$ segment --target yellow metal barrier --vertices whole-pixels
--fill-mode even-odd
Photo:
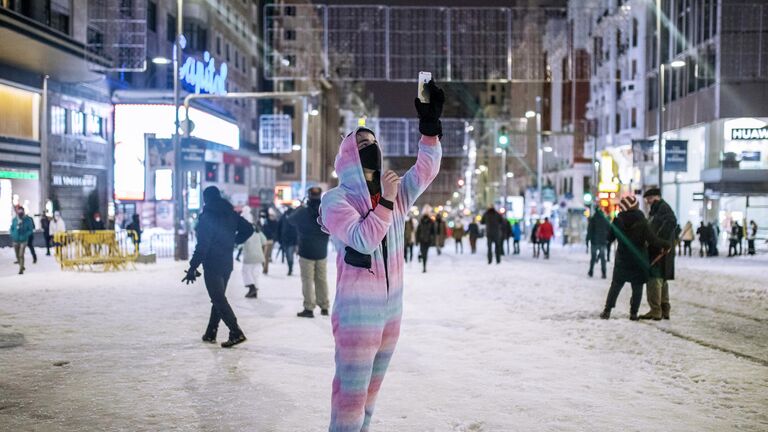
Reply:
[[[87,269],[94,270],[94,266],[103,266],[103,271],[113,271],[125,269],[129,264],[133,265],[139,254],[139,249],[136,240],[136,231],[123,231],[101,230],[99,231],[68,231],[54,234],[55,257],[63,270],[73,269],[80,271]]]

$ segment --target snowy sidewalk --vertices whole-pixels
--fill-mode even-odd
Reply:
[[[671,286],[673,320],[648,324],[627,321],[629,286],[621,294],[613,320],[597,320],[608,289],[608,280],[586,278],[588,258],[583,249],[554,247],[552,260],[532,260],[528,244],[522,244],[523,255],[506,260],[500,265],[487,265],[483,254],[456,256],[450,243],[441,257],[431,251],[428,274],[422,274],[418,263],[407,264],[404,317],[400,341],[378,400],[372,431],[643,431],[651,429],[674,431],[768,430],[768,298],[765,260],[679,258],[677,279]],[[0,404],[0,431],[327,431],[333,363],[333,343],[329,318],[299,319],[294,314],[301,309],[300,278],[285,276],[286,266],[276,263],[262,280],[257,302],[245,299],[237,262],[227,294],[250,341],[229,351],[199,342],[210,306],[201,280],[191,287],[180,284],[185,265],[167,260],[132,271],[103,274],[60,272],[48,256],[19,277],[7,249],[0,249],[0,348]],[[328,277],[336,278],[332,258]]]

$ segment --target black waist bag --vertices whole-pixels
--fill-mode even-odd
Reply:
[[[371,269],[372,265],[372,260],[371,255],[367,255],[363,254],[348,246],[344,248],[345,250],[344,262],[349,265],[360,268]]]

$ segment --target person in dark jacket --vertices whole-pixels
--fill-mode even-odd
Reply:
[[[514,251],[513,252],[514,255],[520,255],[520,245],[521,235],[522,235],[519,221],[515,221],[514,225],[512,226],[513,246]]]
[[[105,230],[105,224],[101,217],[100,212],[93,212],[93,215],[89,218],[88,223],[88,229],[91,231]]]
[[[601,275],[604,280],[606,277],[606,262],[605,258],[607,241],[610,228],[610,223],[607,217],[599,206],[589,220],[586,239],[591,251],[591,256],[588,276],[592,277],[595,264],[599,258],[601,265]]]
[[[273,214],[273,209],[269,208],[265,213],[262,225],[262,232],[267,239],[266,247],[264,252],[265,256],[265,260],[263,266],[263,274],[268,274],[269,266],[272,260],[272,256],[274,244],[278,237],[278,224]]]
[[[426,273],[427,260],[428,256],[429,248],[436,244],[437,231],[435,222],[426,214],[422,216],[422,217],[418,225],[416,233],[416,240],[420,246],[419,253],[420,253],[419,258],[421,260],[423,267],[423,273]]]
[[[15,263],[19,264],[19,274],[23,274],[25,267],[25,250],[28,243],[34,232],[34,224],[31,217],[27,216],[23,207],[19,206],[16,209],[17,217],[13,218],[9,232],[13,246],[16,259]]]
[[[135,244],[138,249],[141,241],[141,234],[142,232],[140,222],[139,214],[133,213],[131,222],[126,226],[126,230],[135,232]]]
[[[46,256],[50,256],[50,249],[52,242],[52,238],[50,232],[50,222],[51,220],[47,213],[44,212],[40,218],[40,222],[43,233],[46,250]]]
[[[755,241],[757,237],[758,226],[754,220],[751,220],[749,226],[747,234],[748,250],[748,255],[755,255],[756,251],[755,246]]]
[[[741,228],[736,221],[732,225],[730,234],[729,235],[729,242],[728,257],[732,257],[738,255],[738,250],[737,245],[739,232]]]
[[[404,240],[405,244],[404,253],[404,262],[408,262],[412,261],[413,253],[413,249],[415,242],[415,226],[416,226],[414,218],[408,216],[404,224]]]
[[[278,223],[278,241],[282,250],[283,255],[288,264],[288,276],[292,275],[295,254],[298,241],[298,233],[295,227],[287,221],[295,210],[292,208],[288,208]]]
[[[492,264],[494,251],[497,265],[501,262],[501,256],[503,252],[502,233],[502,224],[504,223],[504,219],[496,210],[493,206],[490,206],[482,216],[481,223],[485,225],[486,230],[487,248],[487,254],[488,264]]]
[[[675,248],[666,248],[650,245],[648,250],[651,261],[656,263],[652,265],[650,277],[647,283],[646,293],[650,311],[640,316],[641,319],[651,319],[656,320],[669,319],[671,307],[669,297],[668,281],[674,280],[674,270]],[[654,235],[663,240],[674,243],[677,237],[677,219],[671,207],[661,198],[659,189],[653,188],[645,192],[643,196],[650,209],[649,214],[649,224]]]
[[[742,255],[743,253],[743,244],[744,234],[745,230],[743,226],[737,222],[735,223],[738,228],[737,235],[738,255]]]
[[[34,219],[30,217],[29,216],[29,220],[32,224],[32,234],[29,236],[27,246],[33,258],[33,264],[37,264],[37,256],[34,245],[34,231],[36,227],[35,228]]]
[[[288,219],[289,223],[295,227],[298,233],[298,252],[302,284],[303,304],[304,310],[296,314],[298,317],[313,318],[315,306],[320,306],[322,316],[327,316],[330,305],[328,294],[327,271],[327,260],[329,235],[323,231],[318,223],[319,211],[322,193],[322,188],[314,187],[308,190],[308,199],[306,204],[292,213]]]
[[[540,247],[538,235],[538,231],[541,225],[539,220],[536,220],[531,230],[530,241],[533,247],[533,257],[538,259],[540,252]]]
[[[630,320],[639,320],[638,313],[642,297],[643,285],[648,279],[650,267],[648,256],[648,244],[658,248],[672,248],[672,243],[658,238],[653,233],[643,213],[638,208],[638,200],[633,196],[628,196],[621,199],[619,206],[621,211],[612,224],[608,233],[608,241],[617,240],[617,247],[611,284],[604,309],[600,316],[603,319],[610,319],[611,309],[615,307],[618,296],[625,283],[630,282],[632,293],[630,304]]]
[[[708,248],[708,256],[718,256],[719,254],[718,248],[719,230],[714,224],[710,222],[707,226],[707,230]]]
[[[437,213],[434,221],[436,234],[435,243],[436,250],[438,255],[441,255],[442,249],[444,247],[447,234],[447,225],[441,214]]]
[[[474,217],[468,226],[467,233],[469,237],[469,241],[472,255],[476,253],[477,245],[477,240],[480,235],[479,226]]]
[[[511,223],[508,219],[504,218],[501,225],[501,236],[503,244],[502,243],[503,248],[502,250],[503,254],[512,255],[512,252],[510,248],[510,239],[512,236],[512,227]]]
[[[708,256],[708,249],[709,243],[708,234],[708,230],[703,221],[702,221],[696,231],[698,238],[700,246],[700,251],[699,253],[700,257]]]
[[[198,267],[203,266],[205,283],[212,305],[209,322],[205,333],[202,338],[204,342],[215,343],[219,322],[223,320],[229,330],[228,340],[221,343],[222,347],[229,348],[245,341],[246,337],[238,325],[236,317],[225,295],[228,281],[233,268],[233,252],[235,245],[244,243],[254,232],[253,225],[236,213],[231,203],[224,199],[216,186],[209,186],[203,191],[204,207],[196,227],[197,243],[186,274],[181,282],[194,283],[199,274]]]

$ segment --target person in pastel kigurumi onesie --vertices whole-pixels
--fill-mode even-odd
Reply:
[[[361,127],[343,139],[335,164],[340,186],[328,191],[322,198],[320,220],[339,252],[337,258],[337,286],[332,315],[336,369],[332,390],[331,432],[355,432],[368,431],[377,395],[399,335],[402,310],[404,227],[407,211],[431,183],[438,173],[442,152],[439,137],[442,133],[440,120],[444,99],[443,91],[431,81],[427,86],[430,92],[430,103],[416,101],[421,137],[416,164],[400,179],[392,170],[381,174],[382,156],[373,131]]]

